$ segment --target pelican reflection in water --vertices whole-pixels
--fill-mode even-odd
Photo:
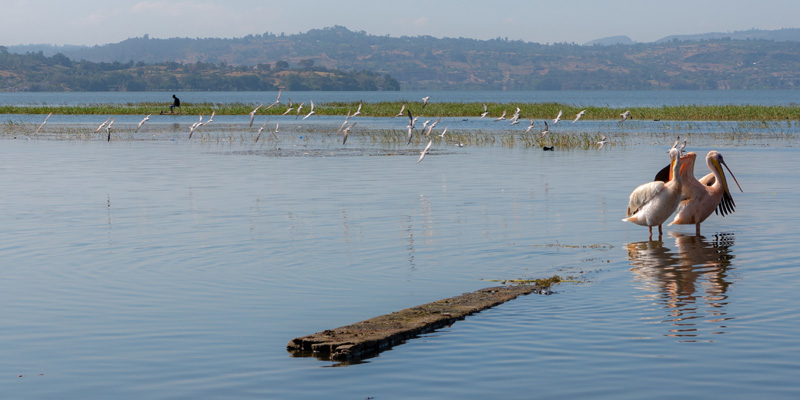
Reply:
[[[732,282],[729,278],[733,253],[734,236],[730,233],[720,233],[710,237],[686,235],[671,231],[669,235],[675,239],[674,250],[666,247],[662,241],[648,241],[629,243],[626,246],[635,281],[642,284],[641,289],[650,292],[656,292],[648,297],[667,311],[666,315],[646,318],[673,325],[665,336],[678,338],[682,341],[692,342],[701,341],[714,341],[708,335],[722,334],[728,331],[728,321],[734,318],[727,315],[727,291]]]

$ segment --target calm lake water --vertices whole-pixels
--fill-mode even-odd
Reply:
[[[611,121],[559,126],[564,132],[616,134],[602,151],[593,147],[547,152],[538,147],[507,145],[509,128],[482,121],[443,121],[440,126],[498,136],[498,140],[456,147],[454,141],[437,141],[423,161],[416,163],[423,143],[389,139],[354,129],[345,147],[334,133],[342,119],[281,120],[278,138],[255,142],[248,116],[225,116],[188,141],[187,130],[194,118],[150,121],[138,135],[131,132],[139,117],[122,118],[111,142],[93,133],[98,116],[54,116],[39,135],[32,134],[41,116],[2,116],[0,127],[0,335],[0,397],[12,399],[206,399],[607,398],[797,398],[800,394],[800,298],[797,253],[798,142],[797,121],[767,124],[661,123],[640,121],[623,127]],[[290,339],[493,285],[490,279],[540,278],[554,275],[575,276],[579,282],[555,286],[553,296],[527,295],[353,365],[291,357],[284,348]],[[646,228],[622,222],[629,193],[668,163],[666,150],[678,134],[689,138],[689,149],[703,156],[712,148],[721,151],[745,192],[735,191],[736,212],[725,217],[711,216],[696,237],[693,226],[666,226],[663,238],[649,241]],[[394,127],[401,136],[406,121],[363,118],[356,127]],[[696,175],[705,175],[707,167],[698,161]]]

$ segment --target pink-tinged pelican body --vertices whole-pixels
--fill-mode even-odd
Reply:
[[[645,183],[637,187],[630,195],[626,216],[622,221],[630,222],[644,226],[648,226],[651,239],[653,226],[659,226],[659,235],[663,235],[662,225],[673,213],[677,208],[680,202],[682,190],[681,179],[672,179],[666,183],[658,181]],[[677,177],[680,170],[680,153],[678,149],[673,148],[669,151],[674,178]]]
[[[696,228],[696,235],[700,236],[700,224],[704,221],[716,210],[721,208],[723,217],[727,212],[733,212],[734,203],[730,193],[725,175],[722,169],[723,165],[727,168],[740,190],[742,190],[735,177],[730,170],[719,152],[712,150],[706,155],[706,163],[712,172],[699,180],[695,179],[693,171],[697,153],[691,152],[680,158],[686,162],[678,177],[682,182],[682,200],[681,207],[673,220],[669,225],[678,224],[688,225],[695,224]]]

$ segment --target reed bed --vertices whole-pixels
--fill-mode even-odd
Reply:
[[[633,120],[690,121],[800,121],[800,106],[726,105],[694,105],[622,108],[604,107],[588,107],[584,108],[558,103],[486,103],[490,114],[485,118],[497,118],[506,110],[508,117],[519,107],[523,119],[552,119],[562,110],[564,120],[572,120],[580,110],[586,110],[583,120],[619,120],[622,112],[629,111]],[[122,104],[64,105],[0,106],[0,114],[46,114],[50,113],[68,115],[139,115],[168,113],[169,109],[167,103],[128,103]],[[483,111],[483,103],[429,103],[424,109],[419,101],[411,102],[383,102],[362,104],[361,115],[373,117],[391,117],[397,115],[403,105],[414,115],[450,117],[478,117]],[[219,115],[247,115],[258,105],[239,103],[220,104],[206,103],[184,103],[180,113],[191,115],[209,115],[213,110]],[[331,102],[314,105],[317,115],[345,115],[356,111],[361,102]],[[270,108],[263,106],[259,108],[257,115],[279,115],[285,113],[289,103],[282,103]],[[310,111],[310,104],[305,104],[301,114]]]

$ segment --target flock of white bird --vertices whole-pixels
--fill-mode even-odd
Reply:
[[[655,180],[639,186],[630,194],[625,221],[648,227],[651,240],[653,227],[658,226],[659,237],[663,234],[662,225],[676,212],[671,224],[695,224],[696,234],[700,236],[700,225],[714,212],[723,216],[734,211],[734,204],[722,166],[726,168],[742,192],[741,187],[719,152],[714,150],[707,154],[706,163],[711,172],[700,179],[694,177],[694,167],[697,155],[693,151],[682,155],[686,142],[679,148],[679,138],[669,151],[670,164],[658,173]],[[346,144],[349,133],[357,122],[349,123],[350,119],[361,114],[362,101],[354,113],[348,112],[336,135],[343,134],[342,145]],[[314,100],[309,101],[311,110],[302,115],[303,102],[296,106],[290,98],[288,107],[282,115],[286,115],[295,110],[296,119],[304,120],[315,114]],[[418,119],[402,104],[400,111],[391,118],[403,116],[405,112],[409,120],[407,127],[407,144],[411,144]],[[204,122],[202,114],[189,128],[190,139],[195,131],[213,122],[214,111],[208,120]],[[435,121],[427,120],[423,122],[421,133],[429,137],[442,118]],[[106,130],[107,140],[111,141],[111,127],[116,119],[110,117],[94,131]],[[433,143],[432,137],[420,153],[417,163],[421,162],[430,151]],[[517,107],[510,119],[510,125],[519,124],[521,109]],[[249,113],[250,119],[249,126],[252,127],[257,112],[265,104],[261,103]],[[255,142],[260,140],[269,119],[258,130]],[[621,123],[631,118],[629,110],[619,115]],[[281,91],[279,91],[276,100],[264,109],[268,109],[280,104]],[[488,106],[483,103],[483,112],[479,115],[479,119],[489,116]],[[544,138],[550,131],[548,121],[544,121],[545,129],[539,133]],[[596,144],[600,150],[609,141],[603,136]],[[137,133],[152,114],[148,114],[136,126]],[[582,109],[571,122],[576,123],[587,111]],[[552,121],[552,125],[558,124],[563,114],[561,110]],[[276,140],[280,125],[276,123],[274,130],[269,131]],[[422,110],[428,105],[430,95],[422,98]],[[37,134],[50,118],[51,112],[37,128]],[[532,118],[524,133],[529,133],[535,125]],[[506,109],[494,122],[506,120]],[[447,131],[446,126],[438,137],[444,138]],[[545,146],[543,150],[554,150]]]

